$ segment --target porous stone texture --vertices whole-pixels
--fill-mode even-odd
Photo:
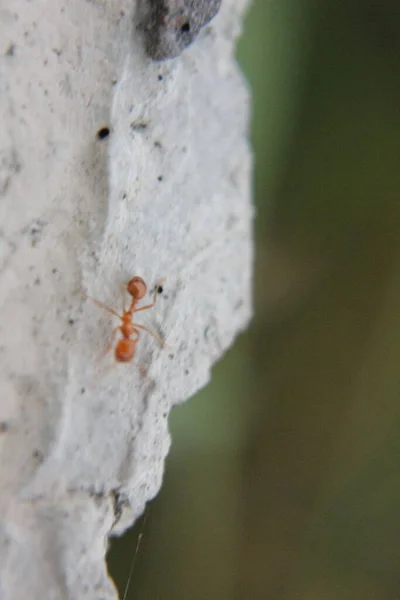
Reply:
[[[145,44],[148,55],[157,60],[162,60],[178,56],[182,51],[194,41],[202,27],[211,21],[220,9],[221,0],[148,0],[143,6],[145,13],[142,22],[143,29],[145,33]]]
[[[247,140],[249,95],[233,56],[247,0],[224,0],[219,14],[198,36],[195,43],[174,60],[158,63],[147,57],[135,2],[106,0],[17,0],[2,3],[0,14],[1,65],[0,192],[0,351],[1,355],[0,440],[0,596],[2,600],[112,599],[118,595],[108,576],[104,560],[109,535],[125,531],[161,486],[164,461],[170,444],[167,419],[172,406],[189,398],[209,381],[211,368],[250,320],[251,309],[252,246],[251,157]],[[121,312],[123,283],[134,275],[144,277],[150,292],[163,280],[155,308],[137,315],[137,322],[147,325],[166,339],[164,348],[143,331],[134,363],[116,364],[112,354],[101,356],[118,318],[88,301],[87,294]]]

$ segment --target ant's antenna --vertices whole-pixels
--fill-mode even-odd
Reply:
[[[144,530],[147,519],[148,510],[146,509],[141,528],[136,543],[135,551],[131,565],[122,600],[126,600],[130,585],[133,573],[134,567],[143,535]]]

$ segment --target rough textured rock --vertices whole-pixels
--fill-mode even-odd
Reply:
[[[224,0],[220,13],[177,60],[156,63],[147,57],[133,1],[77,0],[15,0],[0,10],[1,69],[0,192],[0,350],[1,354],[0,441],[0,597],[5,600],[80,598],[116,598],[116,592],[108,577],[104,561],[108,534],[122,532],[141,512],[160,487],[169,441],[167,418],[171,406],[186,399],[209,381],[211,367],[250,319],[252,262],[250,177],[251,161],[248,143],[248,92],[234,60],[235,41],[248,0]],[[100,357],[117,319],[87,300],[88,293],[120,312],[122,304],[121,285],[134,275],[142,276],[151,290],[165,277],[156,307],[136,319],[164,335],[167,345],[163,348],[143,332],[134,364],[115,364],[112,354]]]
[[[219,11],[221,4],[221,0],[148,0],[144,6],[144,16],[142,22],[142,26],[145,33],[145,44],[148,54],[157,61],[177,56],[196,39],[199,32]]]

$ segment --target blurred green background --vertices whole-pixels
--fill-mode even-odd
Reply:
[[[257,208],[256,230],[255,317],[250,328],[213,370],[213,382],[190,402],[174,409],[170,422],[173,444],[167,461],[164,485],[157,499],[148,506],[145,526],[142,519],[125,537],[113,541],[109,555],[109,570],[123,594],[139,533],[143,533],[127,597],[131,600],[232,600],[400,599],[400,74],[400,2],[396,0],[255,0],[247,15],[243,36],[238,44],[238,59],[253,91],[252,141],[255,153],[254,191]]]

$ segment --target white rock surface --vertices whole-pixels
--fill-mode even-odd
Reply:
[[[247,141],[249,93],[234,61],[235,42],[248,0],[224,0],[219,16],[201,33],[193,46],[176,59],[158,64],[147,58],[134,20],[135,2],[106,0],[0,0],[1,77],[0,180],[0,349],[1,355],[0,446],[0,596],[1,600],[116,598],[117,592],[108,577],[104,560],[109,534],[125,531],[159,489],[169,442],[167,419],[171,406],[186,399],[209,381],[211,367],[248,323],[251,314],[252,214],[250,186],[251,158]],[[121,311],[121,285],[134,275],[142,276],[151,288],[166,277],[156,307],[136,319],[164,335],[168,346],[161,349],[151,337],[143,333],[134,364],[116,364],[112,355],[99,359],[117,319],[87,300],[86,293]],[[103,125],[111,129],[110,137],[100,142],[96,134]]]

